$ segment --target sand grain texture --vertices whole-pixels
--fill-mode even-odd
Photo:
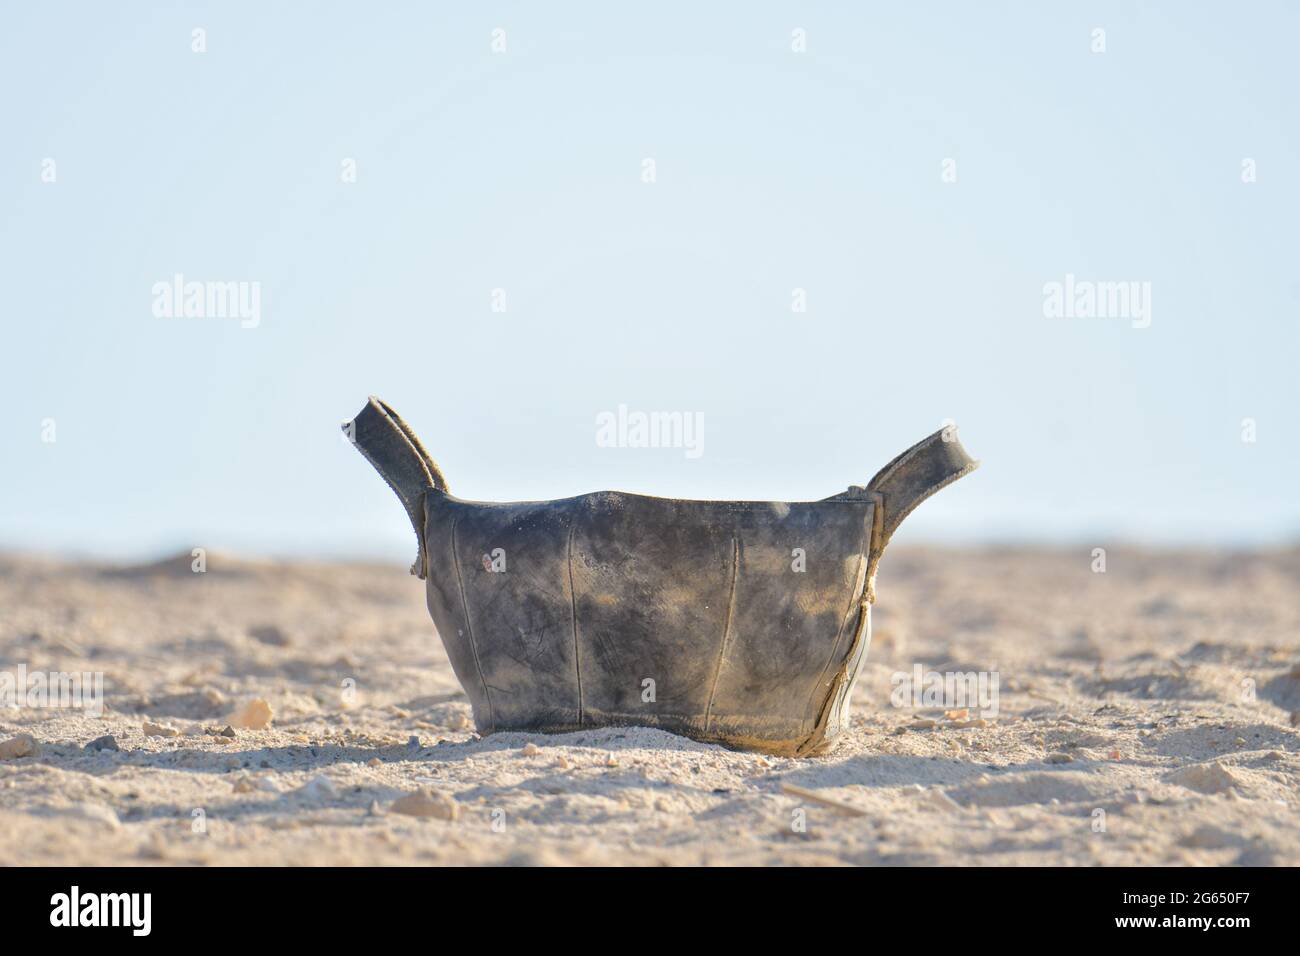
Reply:
[[[828,757],[795,761],[733,752],[643,728],[602,729],[555,737],[513,734],[476,737],[467,705],[425,611],[421,584],[395,566],[262,563],[209,555],[207,573],[192,574],[189,556],[140,567],[109,567],[14,556],[0,557],[0,670],[103,671],[107,709],[99,718],[74,710],[0,706],[0,741],[31,735],[0,763],[0,864],[1204,864],[1300,864],[1300,734],[1291,716],[1300,709],[1300,551],[1230,554],[1111,550],[1106,574],[1092,574],[1090,551],[896,549],[881,566],[873,645],[855,693],[851,726]],[[931,670],[996,670],[1001,683],[998,714],[891,707],[891,675],[918,663]],[[110,734],[120,749],[84,747]]]

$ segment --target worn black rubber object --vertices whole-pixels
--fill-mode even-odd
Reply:
[[[397,413],[373,397],[345,430],[400,498],[418,535],[419,551],[412,572],[426,579],[428,607],[483,734],[506,730],[556,733],[609,725],[648,726],[731,747],[797,757],[824,752],[847,720],[849,694],[868,645],[876,566],[893,530],[923,499],[976,468],[951,427],[935,433],[894,459],[869,484],[814,502],[735,502],[678,500],[608,491],[544,502],[484,503],[452,497],[441,472]]]

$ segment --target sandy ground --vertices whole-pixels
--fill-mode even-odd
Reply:
[[[0,760],[0,864],[770,864],[1300,864],[1300,655],[1300,550],[1239,554],[1111,550],[1105,574],[1092,572],[1090,551],[897,549],[881,565],[873,646],[855,693],[852,726],[829,756],[801,761],[738,753],[645,729],[608,729],[555,737],[502,734],[481,739],[423,605],[423,586],[397,566],[258,563],[209,555],[206,574],[191,573],[189,556],[151,566],[118,568],[0,556],[0,670],[103,672],[105,712],[0,704],[0,742],[30,733],[39,752]],[[920,663],[926,671],[996,671],[1000,691],[997,717],[891,705],[892,676]],[[245,704],[261,697],[275,712],[271,727],[215,736]],[[394,801],[417,789],[434,795],[429,817],[393,812]],[[144,736],[145,721],[179,730],[176,737]],[[84,749],[111,734],[119,750]]]

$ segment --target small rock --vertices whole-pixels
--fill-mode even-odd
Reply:
[[[235,728],[257,730],[267,729],[271,724],[273,717],[273,712],[268,702],[262,698],[255,698],[247,703],[229,718],[230,727]]]
[[[1170,782],[1204,794],[1223,793],[1234,787],[1240,787],[1240,781],[1226,768],[1216,762],[1205,764],[1195,764],[1175,771],[1164,778]]]
[[[289,646],[292,642],[290,637],[279,627],[275,625],[262,625],[248,628],[248,635],[258,641],[272,646],[283,647]]]
[[[420,739],[417,735],[412,735],[408,738],[407,745],[408,749],[416,750],[420,749],[421,745]]]
[[[114,736],[112,735],[106,735],[95,739],[86,744],[84,749],[88,751],[110,751],[119,752],[120,748]]]
[[[377,817],[385,814],[384,810],[378,801],[372,801],[368,809],[368,815],[372,817]]]
[[[969,708],[960,708],[962,709],[949,710],[944,712],[944,718],[950,720],[966,720],[969,716]]]
[[[617,760],[612,752],[607,755],[607,758],[605,762],[605,766],[610,767],[618,767],[619,765]]]
[[[556,758],[556,766],[561,769],[569,769],[571,765],[567,758],[562,754]]]
[[[144,720],[142,728],[143,734],[147,737],[175,737],[179,735],[179,731],[166,725],[156,724]]]
[[[938,726],[937,721],[932,719],[917,719],[910,725],[911,729],[924,730],[933,729]]]
[[[252,793],[255,789],[253,784],[248,778],[242,778],[235,781],[233,785],[233,791],[236,793]]]
[[[1066,764],[1074,761],[1074,757],[1068,753],[1058,752],[1049,755],[1045,758],[1045,762],[1049,764]]]
[[[368,760],[366,765],[369,767],[377,767],[381,765],[382,761],[377,757],[373,757],[369,760]]]
[[[391,812],[410,816],[455,821],[459,814],[459,806],[455,799],[445,794],[425,789],[420,789],[395,800],[389,808]]]
[[[468,729],[471,723],[464,713],[457,713],[447,722],[447,726],[454,731],[460,731]]]
[[[337,795],[337,791],[332,782],[325,775],[317,775],[294,792],[309,799],[318,800],[325,800],[332,799]]]
[[[521,754],[526,757],[536,756],[542,753],[542,750],[535,744],[531,742],[527,742],[521,750]]]
[[[0,760],[16,759],[28,756],[39,756],[40,747],[32,736],[27,734],[21,734],[10,739],[0,743]]]

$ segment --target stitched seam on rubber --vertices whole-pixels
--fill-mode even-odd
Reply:
[[[571,520],[568,538],[567,555],[568,573],[570,588],[574,649],[575,669],[578,693],[578,727],[584,726],[584,701],[582,685],[578,619],[576,604],[576,592],[573,573],[573,542],[576,529],[577,518],[576,514]]]
[[[458,517],[452,522],[450,537],[451,541],[452,563],[456,572],[458,587],[462,601],[462,606],[466,628],[469,639],[474,660],[483,689],[488,710],[489,723],[495,725],[494,713],[489,690],[482,667],[473,632],[472,622],[470,617],[456,545],[456,531],[460,518]]]
[[[723,633],[712,681],[711,689],[704,716],[705,729],[707,732],[711,718],[711,713],[730,637],[736,600],[739,559],[739,538],[733,536],[733,563],[729,595]]]

